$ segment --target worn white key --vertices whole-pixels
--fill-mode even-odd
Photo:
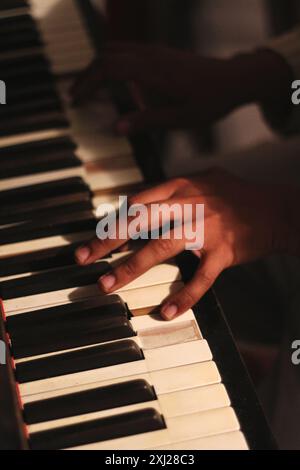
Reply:
[[[159,314],[145,315],[131,318],[131,323],[134,329],[138,333],[143,349],[151,349],[169,345],[181,343],[202,339],[202,335],[195,319],[193,311],[189,310],[171,322],[164,322]]]
[[[114,379],[77,385],[68,387],[66,383],[65,388],[57,390],[48,391],[31,395],[22,396],[23,404],[28,403],[33,401],[42,400],[54,397],[92,389],[97,387],[110,385],[131,380],[142,379],[146,380],[149,384],[154,386],[156,393],[160,396],[167,393],[200,387],[220,383],[221,378],[216,365],[212,360],[207,362],[185,365],[177,368],[165,369],[161,371],[154,371],[139,375],[129,375],[125,377],[118,377]]]
[[[226,433],[203,438],[195,439],[189,441],[185,441],[178,443],[166,445],[161,445],[149,448],[148,450],[185,450],[183,451],[195,450],[248,450],[248,446],[245,438],[242,432],[238,431]]]

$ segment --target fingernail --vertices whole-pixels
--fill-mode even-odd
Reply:
[[[91,252],[90,248],[86,246],[82,246],[76,250],[75,255],[76,259],[81,263],[85,263],[87,261],[91,254]]]
[[[119,121],[116,126],[118,133],[126,135],[130,133],[131,126],[129,121]]]
[[[164,317],[169,320],[173,319],[176,315],[178,311],[178,307],[173,303],[169,303],[171,304],[167,304],[162,307],[161,312]]]
[[[116,282],[116,277],[112,274],[106,274],[99,279],[100,286],[104,291],[108,291],[113,287]]]

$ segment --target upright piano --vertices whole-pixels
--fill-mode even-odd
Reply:
[[[68,91],[73,78],[87,66],[97,53],[102,34],[100,16],[89,0],[0,0],[0,78],[7,84],[7,104],[0,107],[0,226],[0,289],[1,303],[0,340],[6,344],[6,363],[0,365],[0,449],[19,449],[119,449],[195,450],[210,449],[273,449],[275,444],[246,370],[239,355],[217,298],[212,290],[192,309],[170,323],[162,321],[157,313],[158,306],[169,293],[178,290],[193,273],[195,260],[192,254],[184,253],[175,260],[157,266],[113,295],[101,296],[96,285],[97,278],[128,253],[114,253],[90,266],[80,267],[74,263],[74,250],[79,244],[93,236],[97,221],[95,209],[102,202],[116,203],[119,194],[132,194],[144,185],[162,178],[155,137],[145,135],[129,140],[112,133],[112,122],[130,101],[124,92],[101,90],[95,102],[75,109],[70,105]]]

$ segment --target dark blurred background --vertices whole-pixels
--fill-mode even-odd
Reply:
[[[92,0],[106,12],[108,20],[108,34],[111,39],[163,44],[173,47],[192,50],[200,54],[222,57],[259,47],[271,38],[291,29],[298,23],[300,16],[300,2],[296,0],[108,0]],[[265,262],[260,262],[228,270],[218,280],[215,287],[242,354],[248,366],[253,379],[257,386],[270,371],[277,356],[281,339],[284,312],[281,301]],[[263,142],[271,142],[278,138],[264,121],[259,108],[255,104],[238,110],[225,119],[208,129],[179,130],[160,133],[159,138],[160,162],[168,176],[174,176],[182,173],[183,169],[192,173],[227,155],[238,155],[242,160],[244,152]]]

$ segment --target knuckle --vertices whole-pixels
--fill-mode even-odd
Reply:
[[[127,261],[127,262],[123,264],[121,269],[127,278],[130,278],[136,275],[137,269],[136,263],[130,260]]]
[[[183,290],[181,298],[183,299],[181,301],[185,308],[187,308],[194,305],[197,302],[198,298],[198,297],[187,285]]]
[[[175,181],[176,186],[181,187],[185,186],[189,184],[189,180],[188,179],[183,177],[178,177],[180,178],[176,178]]]
[[[93,252],[96,253],[103,249],[105,249],[105,246],[104,241],[97,238],[95,239],[93,239],[89,244],[90,247]]]
[[[174,246],[174,241],[171,239],[166,239],[160,239],[158,243],[153,245],[153,249],[157,256],[159,257],[163,256],[164,257],[170,255],[170,254],[173,250]]]
[[[213,275],[212,277],[211,273],[205,272],[201,272],[199,275],[200,283],[201,281],[202,286],[206,287],[210,287],[212,285],[213,281]]]

